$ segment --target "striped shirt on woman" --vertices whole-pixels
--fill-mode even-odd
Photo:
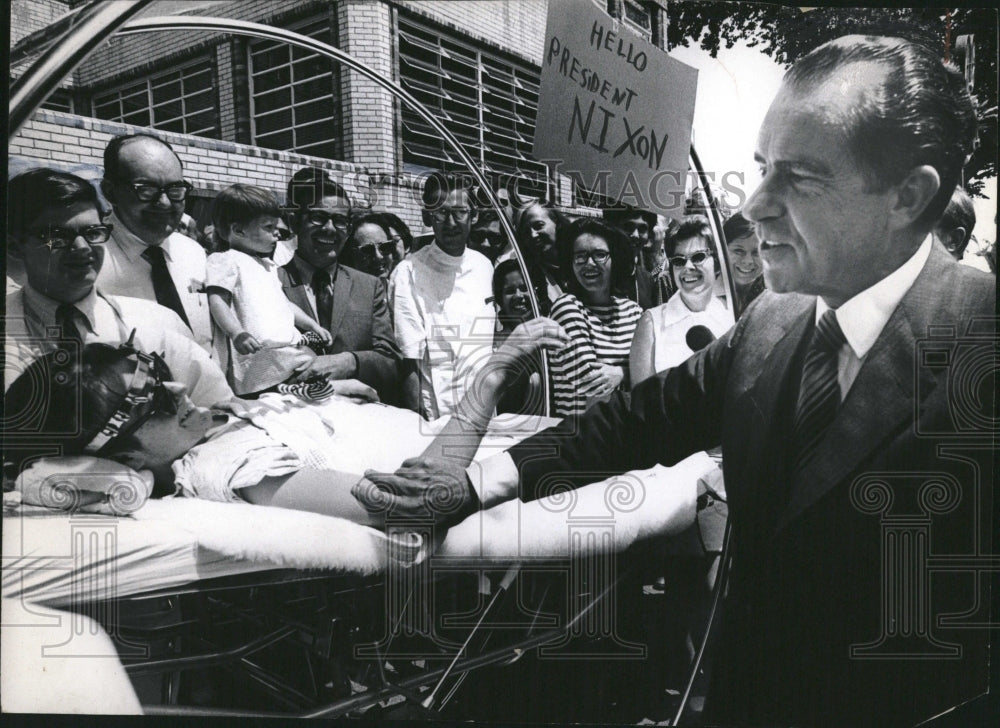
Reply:
[[[552,306],[549,316],[563,326],[570,338],[569,344],[551,356],[551,368],[553,379],[554,415],[563,416],[581,413],[587,408],[588,398],[581,390],[583,378],[600,364],[623,366],[627,375],[622,385],[627,387],[628,358],[631,342],[642,310],[634,301],[613,296],[611,304],[599,306],[586,306],[573,294],[565,294],[557,299]]]

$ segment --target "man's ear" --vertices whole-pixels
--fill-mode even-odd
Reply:
[[[965,228],[960,226],[951,231],[947,236],[945,241],[945,246],[948,250],[950,252],[954,254],[962,244],[965,239],[967,232]]]
[[[474,225],[478,219],[479,215],[479,212],[477,208],[470,208],[469,222],[470,226]]]
[[[895,186],[895,199],[894,204],[890,211],[890,227],[897,229],[907,228],[919,219],[940,189],[941,182],[937,170],[929,165],[921,165],[911,170],[902,181]]]
[[[425,226],[432,227],[432,218],[429,211],[423,208],[422,213],[422,221]]]
[[[107,201],[113,205],[113,206],[117,204],[116,197],[114,190],[114,186],[106,179],[102,179],[100,183],[101,191]]]

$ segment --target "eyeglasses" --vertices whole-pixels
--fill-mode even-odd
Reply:
[[[464,223],[469,217],[471,212],[470,208],[447,208],[443,207],[430,210],[429,213],[433,220],[439,223],[443,223],[447,221],[449,215],[458,223]]]
[[[681,268],[685,266],[689,260],[695,265],[698,265],[704,262],[711,255],[710,251],[704,250],[696,251],[688,256],[680,255],[671,256],[669,259],[670,264],[677,268]]]
[[[397,248],[394,241],[390,240],[380,243],[371,243],[359,246],[358,250],[361,255],[370,258],[374,258],[377,251],[382,257],[387,258],[395,257],[397,253]]]
[[[165,194],[170,201],[177,202],[185,200],[190,191],[193,189],[193,185],[185,181],[171,183],[161,186],[145,183],[127,183],[139,201],[150,202],[159,199],[161,195]]]
[[[114,227],[109,225],[94,225],[76,229],[51,226],[37,230],[32,233],[53,251],[68,248],[72,246],[77,237],[82,237],[90,246],[106,244]]]
[[[292,232],[288,228],[282,227],[277,227],[274,231],[274,236],[280,241],[285,241],[290,240],[293,236]]]
[[[327,223],[332,221],[334,227],[339,230],[348,230],[350,223],[350,217],[339,213],[330,213],[322,210],[314,209],[310,209],[306,214],[306,219],[310,225],[318,227],[324,227]]]
[[[591,259],[598,265],[602,265],[608,262],[611,256],[609,251],[595,250],[595,251],[575,253],[573,256],[573,262],[577,265],[584,265]]]
[[[470,233],[470,242],[474,245],[480,245],[487,243],[492,247],[494,246],[499,247],[505,239],[504,234],[483,230],[475,230]]]

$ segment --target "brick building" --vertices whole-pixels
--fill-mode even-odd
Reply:
[[[290,174],[305,164],[328,168],[361,202],[397,212],[418,231],[422,231],[418,205],[421,176],[434,168],[461,168],[460,160],[426,122],[387,91],[350,69],[289,44],[210,31],[162,31],[111,37],[80,66],[10,143],[9,154],[21,167],[37,161],[101,167],[101,153],[110,136],[149,128],[174,144],[196,189],[188,208],[197,217],[213,194],[231,183],[252,181],[273,190],[281,198]],[[243,20],[293,30],[336,46],[412,93],[453,132],[497,186],[516,187],[522,195],[552,199],[565,208],[579,208],[583,200],[568,179],[554,176],[531,156],[547,7],[547,0],[245,0],[204,3],[167,2],[154,3],[144,15],[192,14]],[[70,0],[11,0],[11,48],[27,48],[45,41],[43,28],[81,3]],[[627,25],[661,46],[666,3],[634,0],[607,0],[607,8]],[[12,76],[24,68],[15,55]]]

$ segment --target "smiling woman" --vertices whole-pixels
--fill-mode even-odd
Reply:
[[[629,364],[633,386],[657,373],[678,365],[699,349],[703,348],[728,330],[734,321],[718,271],[709,221],[700,215],[687,216],[666,241],[666,250],[677,291],[665,304],[643,312],[632,343]]]
[[[559,230],[557,240],[563,269],[571,271],[568,282],[569,291],[553,303],[549,316],[562,325],[570,337],[569,344],[553,354],[551,361],[555,414],[563,416],[580,414],[595,402],[609,395],[628,381],[628,353],[641,310],[637,304],[623,296],[631,270],[631,254],[628,242],[623,233],[596,219],[582,218]]]

